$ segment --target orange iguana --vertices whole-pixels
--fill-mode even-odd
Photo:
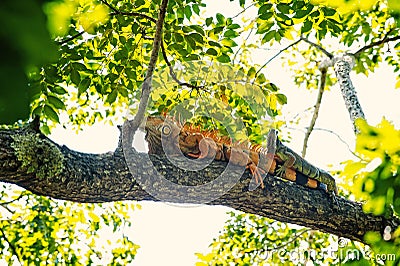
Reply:
[[[277,137],[275,130],[271,130],[268,135],[267,140],[268,145],[266,149],[260,147],[241,144],[233,144],[228,137],[219,137],[216,131],[201,131],[189,125],[182,126],[177,122],[172,119],[163,117],[148,117],[145,125],[146,137],[150,154],[177,154],[182,153],[186,156],[192,158],[214,158],[215,160],[230,161],[239,166],[243,166],[249,169],[255,178],[257,183],[264,187],[262,174],[263,176],[267,171],[271,174],[277,175],[283,178],[314,189],[321,189],[327,192],[337,194],[336,182],[330,174],[318,168],[314,167],[289,148],[282,144]]]

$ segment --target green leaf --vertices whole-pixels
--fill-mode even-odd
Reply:
[[[223,54],[219,56],[218,55],[217,59],[219,62],[224,63],[229,63],[230,61],[230,57],[228,55],[224,54]]]
[[[39,117],[42,113],[43,107],[41,106],[37,106],[32,112],[33,115],[38,115]]]
[[[247,75],[250,79],[254,78],[256,73],[256,71],[254,67],[251,67],[248,72]]]
[[[279,103],[283,105],[286,104],[287,104],[287,97],[283,94],[278,94],[280,93],[276,94],[277,99]]]
[[[195,4],[192,6],[194,12],[198,15],[200,15],[200,10],[199,5]]]
[[[272,12],[267,12],[265,13],[264,13],[260,15],[259,16],[260,19],[263,20],[268,20],[275,14]]]
[[[213,48],[209,48],[208,50],[207,48],[206,54],[214,56],[215,56],[219,53]]]
[[[221,47],[221,44],[218,43],[213,41],[208,41],[208,43],[210,46]]]
[[[70,76],[71,81],[76,85],[80,85],[79,84],[81,80],[80,74],[77,70],[73,69],[72,70]]]
[[[87,77],[81,81],[78,87],[78,96],[79,96],[86,91],[89,87],[91,83],[91,79]]]
[[[51,120],[55,122],[59,123],[59,117],[56,111],[50,106],[46,104],[43,109],[45,116]]]
[[[113,90],[107,97],[106,102],[112,104],[110,103],[114,103],[116,100],[118,93],[118,91],[117,90]]]
[[[261,6],[260,7],[258,11],[258,13],[259,15],[264,14],[269,11],[272,7],[274,5],[270,4],[265,4]]]
[[[289,14],[291,9],[291,7],[287,4],[283,3],[279,3],[277,6],[277,9],[281,12],[285,14]]]
[[[216,16],[218,22],[217,25],[224,25],[225,23],[225,18],[221,13],[217,13]]]
[[[309,11],[307,10],[298,10],[293,17],[299,19],[304,17],[308,15],[309,13]]]
[[[190,20],[190,19],[192,15],[192,11],[190,6],[188,5],[186,5],[184,9],[184,13],[187,19]]]
[[[232,24],[227,27],[229,29],[233,29],[231,30],[240,28],[242,27],[238,24],[234,23],[235,24]]]
[[[206,26],[210,26],[213,22],[213,18],[212,17],[208,17],[210,18],[207,18],[205,22],[206,22]]]
[[[325,16],[332,16],[336,14],[336,10],[335,10],[331,8],[326,7],[322,7],[322,10]]]
[[[312,22],[310,20],[306,20],[304,24],[301,29],[301,33],[306,33],[310,31],[312,27]]]
[[[270,41],[274,38],[275,38],[275,31],[272,30],[265,34],[262,40],[262,44],[263,44]]]
[[[57,94],[62,95],[67,93],[67,91],[63,88],[59,86],[48,86],[49,90],[54,93]]]
[[[200,34],[196,32],[197,33],[192,33],[188,35],[189,37],[193,39],[197,42],[201,44],[203,44],[204,43],[203,36]]]
[[[235,31],[230,29],[228,30],[224,33],[224,37],[230,38],[234,38],[240,35]]]
[[[262,34],[270,30],[271,28],[274,24],[273,22],[263,22],[261,25],[260,23],[257,29],[257,33],[259,34]]]
[[[48,97],[47,95],[47,100],[51,105],[57,109],[60,109],[65,110],[66,108],[66,107],[63,101],[62,102],[59,98],[49,95]]]
[[[234,47],[238,45],[232,40],[227,38],[226,38],[225,38],[221,40],[221,44],[227,47]]]

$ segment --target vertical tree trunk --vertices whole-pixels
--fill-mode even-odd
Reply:
[[[334,69],[340,85],[341,91],[345,104],[350,116],[355,134],[360,133],[355,123],[355,121],[359,118],[365,119],[365,116],[359,101],[354,87],[351,81],[350,74],[351,69],[354,65],[354,60],[352,56],[348,55],[342,55],[334,58]]]

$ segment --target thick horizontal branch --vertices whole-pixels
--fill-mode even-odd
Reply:
[[[202,184],[206,184],[218,178],[227,168],[227,164],[222,162],[212,162],[207,168],[197,171],[191,171],[179,166],[179,160],[172,164],[168,158],[161,156],[151,156],[133,151],[125,152],[130,158],[126,159],[120,148],[113,153],[99,154],[87,154],[73,151],[64,146],[58,146],[43,136],[33,134],[27,130],[0,130],[0,181],[18,185],[37,194],[59,199],[81,202],[106,202],[122,200],[151,201],[161,201],[147,191],[158,191],[164,193],[175,202],[187,202],[188,192],[190,196],[213,197],[213,191],[196,189]],[[266,189],[258,188],[252,191],[248,190],[251,176],[247,170],[242,176],[243,168],[233,167],[228,175],[239,175],[239,178],[232,188],[222,187],[213,187],[227,192],[205,204],[211,205],[221,205],[245,212],[300,225],[363,242],[363,235],[368,231],[375,231],[382,232],[386,226],[396,227],[400,224],[398,219],[393,217],[389,219],[364,213],[360,203],[352,202],[343,198],[338,198],[336,202],[323,191],[313,190],[273,177],[267,177],[265,181]],[[35,172],[30,173],[19,159],[25,144],[20,142],[25,138],[29,139],[29,143],[33,145],[29,150],[38,157],[31,159],[39,163]],[[55,164],[48,157],[47,152],[61,153],[62,157],[56,164],[62,164],[62,168],[53,175],[40,174],[42,169]],[[172,183],[186,186],[185,190],[172,190],[163,186],[155,178],[156,173],[161,174]],[[135,169],[133,176],[128,169]],[[194,167],[197,160],[193,160]],[[125,161],[129,161],[129,167]],[[141,180],[140,186],[137,180]]]

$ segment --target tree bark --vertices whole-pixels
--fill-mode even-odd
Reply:
[[[168,194],[176,202],[185,202],[186,193],[202,193],[206,195],[210,191],[189,190],[201,184],[205,184],[217,178],[226,168],[227,163],[214,161],[207,168],[197,171],[184,170],[173,164],[164,156],[151,156],[133,151],[129,155],[131,164],[136,167],[138,176],[132,176],[120,147],[114,153],[98,154],[87,154],[74,151],[64,146],[60,146],[43,136],[32,132],[28,129],[14,129],[12,130],[0,130],[0,181],[18,185],[36,194],[54,198],[78,202],[106,202],[122,200],[148,201],[160,201],[160,199],[147,192],[144,188],[148,186]],[[383,232],[386,226],[396,228],[400,225],[400,220],[396,217],[387,218],[363,213],[361,204],[339,197],[336,202],[323,191],[309,189],[283,180],[276,177],[268,176],[265,181],[266,189],[258,188],[252,191],[248,189],[251,178],[251,174],[247,171],[242,175],[243,169],[236,167],[231,173],[240,175],[239,179],[231,189],[221,196],[205,204],[212,205],[221,205],[245,212],[267,217],[281,221],[300,225],[362,242],[364,234],[369,231]],[[177,184],[188,186],[185,192],[167,190],[154,180],[152,170],[149,165],[164,175],[166,179]],[[36,158],[30,158],[37,166],[34,172],[26,163],[21,161],[21,155],[24,149],[21,140],[27,138],[32,145],[31,150],[26,154],[35,154]],[[55,165],[63,165],[51,175],[43,174],[43,170]],[[51,161],[53,157],[52,152],[61,154],[62,158],[55,164]],[[136,178],[140,178],[148,181],[139,185]]]
[[[351,70],[354,65],[354,60],[352,56],[348,55],[343,55],[334,58],[334,69],[337,76],[343,99],[344,99],[346,107],[349,113],[352,124],[356,136],[359,132],[356,123],[356,119],[360,118],[365,120],[365,116],[360,103],[358,99],[357,94],[355,88],[352,83],[350,75]]]

